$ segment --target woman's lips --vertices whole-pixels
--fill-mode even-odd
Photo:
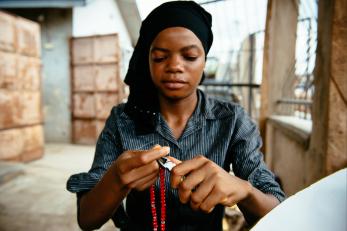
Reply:
[[[163,86],[164,84],[165,88],[173,90],[176,90],[181,88],[185,86],[184,85],[187,83],[183,81],[163,81]]]

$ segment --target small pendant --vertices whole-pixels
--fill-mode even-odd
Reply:
[[[165,157],[163,157],[157,160],[158,162],[161,166],[169,171],[171,171],[174,166],[175,168],[176,164],[172,162],[169,158]]]

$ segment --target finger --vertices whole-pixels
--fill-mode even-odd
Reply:
[[[142,166],[138,168],[133,169],[126,173],[121,176],[120,178],[123,184],[128,185],[132,184],[132,183],[141,179],[149,175],[158,175],[159,166],[157,162],[156,161],[152,161],[152,162],[146,165]]]
[[[208,172],[204,166],[206,165],[204,165],[198,169],[194,170],[184,177],[184,181],[181,182],[179,186],[181,188],[192,190],[197,188],[199,184],[203,182],[207,176]]]
[[[193,210],[197,211],[198,209],[199,211],[200,203],[194,203],[191,199],[190,202],[190,206]]]
[[[175,158],[171,156],[167,156],[167,157],[169,160],[177,165],[181,163],[182,163],[182,161]]]
[[[218,203],[223,205],[226,206],[232,206],[236,204],[236,201],[233,199],[236,199],[232,197],[234,196],[227,196],[229,197],[224,197],[224,199],[223,199]]]
[[[206,178],[203,182],[199,184],[199,188],[198,186],[195,191],[192,193],[191,198],[191,207],[194,208],[199,208],[201,204],[209,195],[213,189],[213,188],[215,184],[215,179],[213,176],[209,176],[211,177]]]
[[[165,156],[170,152],[170,148],[166,146],[160,148],[158,147],[153,148],[149,150],[143,151],[129,151],[130,155],[129,154],[130,157],[126,159],[123,160],[125,164],[120,166],[122,172],[126,172],[132,170],[132,169],[140,167],[149,163],[155,160]]]
[[[178,191],[179,198],[182,204],[183,202],[184,204],[188,202],[190,200],[190,196],[192,192],[190,189],[185,189],[181,187],[180,187]]]
[[[146,188],[147,184],[148,186],[148,187],[153,184],[158,177],[158,175],[156,174],[151,174],[131,183],[129,186],[129,188],[135,189],[141,191]]]
[[[200,155],[190,160],[185,161],[181,163],[172,169],[170,179],[171,177],[171,185],[173,188],[177,188],[181,181],[181,177],[187,175],[192,171],[199,168],[209,161],[208,159]]]
[[[158,176],[156,175],[153,179],[148,181],[148,182],[143,184],[143,185],[139,186],[138,185],[136,189],[139,191],[142,191],[148,188],[156,182]]]
[[[160,149],[162,146],[158,144],[156,144],[150,149]]]
[[[198,155],[192,159],[185,161],[181,163],[177,166],[174,168],[173,172],[178,175],[187,175],[192,169],[196,169],[203,165],[210,160],[207,159],[207,158],[201,155]]]
[[[212,190],[208,196],[206,198],[200,205],[200,209],[203,211],[208,213],[212,211],[215,206],[221,202],[223,202],[227,201],[227,197],[224,194],[220,193],[220,191],[216,189],[216,186],[214,186]]]
[[[182,182],[182,177],[181,177],[179,186],[178,190],[181,203],[186,203],[190,200],[191,202],[191,197],[192,191],[194,191],[199,184],[205,179],[206,175],[206,168],[202,167],[198,169],[191,172],[188,176],[184,177]],[[195,203],[191,203],[192,207],[193,208],[197,208]]]

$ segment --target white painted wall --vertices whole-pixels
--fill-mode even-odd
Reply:
[[[174,1],[172,0],[136,0],[137,5],[139,10],[140,15],[142,19],[143,21],[153,9],[165,2]]]
[[[122,55],[121,60],[121,76],[124,78],[128,66],[128,62],[133,49],[131,43],[130,36],[124,22],[117,4],[115,0],[93,0],[88,2],[87,6],[75,7],[73,9],[73,36],[76,37],[83,36],[100,35],[114,33],[118,33],[119,35],[121,51]]]
[[[120,39],[121,44],[131,46],[130,37],[124,23],[120,13],[119,9],[115,0],[94,0],[88,2],[87,6],[75,7],[73,9],[73,36],[85,36],[105,34],[114,33],[119,33]]]

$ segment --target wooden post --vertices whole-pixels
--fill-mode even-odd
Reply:
[[[315,89],[312,112],[313,125],[309,151],[307,152],[306,180],[307,184],[314,182],[322,177],[339,169],[347,166],[347,105],[346,101],[347,95],[347,20],[347,0],[319,0],[318,27],[318,36],[317,52],[315,70],[315,79],[314,83]]]
[[[262,138],[265,139],[265,134],[266,120],[270,115],[278,113],[277,102],[282,96],[282,91],[283,85],[290,75],[294,75],[295,56],[296,36],[298,12],[296,1],[280,0],[269,0],[268,2],[267,13],[264,48],[263,69],[263,75],[261,89],[261,105],[259,122]],[[264,146],[264,151],[266,151]]]

